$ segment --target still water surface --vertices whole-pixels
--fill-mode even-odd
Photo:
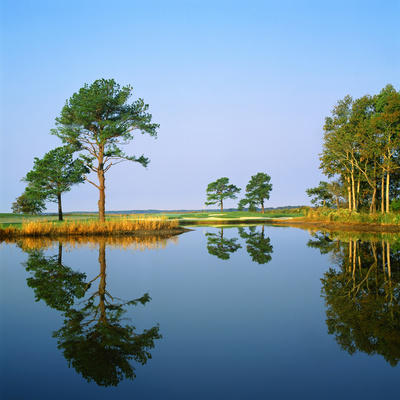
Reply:
[[[376,238],[371,242],[352,237],[314,234],[299,229],[257,226],[240,228],[199,228],[175,238],[160,240],[149,238],[138,243],[133,239],[96,239],[84,242],[50,242],[30,240],[18,243],[3,243],[1,249],[1,309],[0,398],[5,399],[209,399],[374,399],[398,395],[400,344],[399,300],[400,284],[400,247],[392,238]]]

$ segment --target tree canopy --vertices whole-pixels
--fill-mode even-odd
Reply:
[[[206,205],[219,204],[222,212],[223,210],[223,201],[228,198],[233,199],[237,198],[236,194],[240,192],[241,189],[232,184],[229,184],[229,178],[225,177],[220,178],[215,181],[209,184],[206,191],[207,195],[207,200],[205,203]]]
[[[366,95],[354,101],[350,95],[339,101],[332,111],[332,116],[325,118],[323,151],[320,158],[321,162],[320,167],[329,178],[340,177],[339,181],[346,188],[349,211],[356,211],[361,207],[369,207],[371,212],[377,211],[379,199],[381,212],[389,212],[391,202],[399,196],[400,150],[400,93],[396,91],[392,85],[387,85],[378,95],[372,96]]]
[[[137,162],[146,167],[150,160],[142,155],[138,157],[126,155],[123,151],[122,146],[130,142],[133,138],[132,132],[136,130],[143,134],[147,133],[153,137],[157,136],[156,129],[160,126],[151,122],[153,116],[147,112],[149,106],[140,98],[132,103],[128,103],[132,90],[130,85],[121,88],[113,79],[100,79],[89,85],[85,85],[67,101],[61,112],[60,117],[56,118],[56,128],[52,130],[52,134],[58,136],[62,142],[71,146],[80,153],[81,158],[87,167],[97,175],[98,183],[93,182],[85,175],[85,179],[99,190],[99,217],[100,221],[105,221],[105,174],[112,166],[125,161]]]
[[[13,202],[11,208],[13,213],[22,214],[30,214],[34,215],[39,214],[45,209],[45,199],[40,192],[35,191],[29,184],[25,189],[25,190],[20,196],[16,198],[15,202]]]
[[[88,169],[81,160],[73,160],[73,151],[67,145],[62,147],[58,147],[50,151],[41,159],[36,157],[34,160],[34,165],[31,171],[29,171],[24,179],[36,193],[40,193],[42,197],[49,201],[58,202],[58,208],[59,220],[63,219],[61,195],[71,190],[71,186],[84,182],[84,174],[90,171]]]
[[[333,195],[329,189],[329,183],[324,181],[320,181],[318,186],[316,187],[307,189],[306,192],[309,197],[312,197],[311,202],[312,204],[316,205],[329,206],[331,201],[333,197]]]
[[[249,209],[255,208],[256,205],[260,205],[263,213],[265,212],[264,207],[264,201],[270,199],[270,192],[272,189],[272,185],[270,182],[271,178],[268,174],[264,173],[257,173],[256,175],[252,176],[249,182],[246,186],[246,191],[245,198],[240,200],[239,204],[239,208],[243,208],[245,205],[249,204]]]

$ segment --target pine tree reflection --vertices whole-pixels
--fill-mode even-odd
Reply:
[[[370,355],[377,354],[382,355],[390,365],[396,366],[400,360],[400,252],[399,248],[390,244],[388,240],[372,241],[361,241],[354,237],[345,239],[346,241],[335,240],[331,250],[339,268],[331,268],[324,275],[322,282],[322,294],[325,299],[328,333],[334,335],[341,348],[350,354],[354,354],[358,350]],[[326,251],[326,238],[320,236],[317,240],[312,242],[314,248],[320,241],[322,250]]]
[[[144,365],[151,356],[149,350],[154,347],[154,341],[161,338],[158,325],[138,333],[133,325],[123,323],[126,310],[128,306],[148,303],[151,299],[148,293],[139,298],[127,302],[112,296],[106,289],[106,249],[107,241],[98,238],[97,245],[99,249],[99,260],[100,274],[89,282],[85,282],[86,275],[75,271],[61,264],[62,244],[59,245],[59,253],[55,256],[45,257],[42,250],[28,250],[29,257],[27,262],[23,264],[32,275],[28,280],[28,285],[34,289],[37,302],[42,298],[47,305],[63,312],[65,319],[62,328],[52,334],[57,338],[58,347],[63,353],[69,364],[89,382],[94,381],[101,386],[115,386],[125,378],[133,380],[136,376],[132,360]],[[97,280],[98,286],[96,292],[90,293],[90,289]],[[75,301],[85,295],[86,299],[80,302]],[[152,241],[150,247],[155,246]],[[135,245],[139,244],[136,239]]]
[[[58,251],[58,255],[45,257],[43,250],[33,250],[29,251],[29,256],[27,262],[23,263],[26,270],[30,272],[32,276],[27,279],[27,283],[29,287],[33,288],[36,301],[44,300],[48,306],[60,311],[66,311],[74,304],[75,298],[81,298],[84,296],[86,283],[85,284],[86,274],[74,271],[70,268],[62,264],[62,244],[59,242]]]
[[[264,230],[264,225],[263,225],[260,233],[256,231],[256,226],[249,227],[249,232],[245,232],[244,228],[239,228],[239,234],[241,238],[245,239],[246,243],[246,248],[253,261],[259,264],[264,264],[269,263],[272,259],[273,246],[270,243],[270,237],[265,237]]]
[[[239,239],[235,238],[230,239],[224,238],[224,229],[220,227],[220,233],[218,234],[210,233],[206,233],[207,241],[207,249],[209,254],[217,256],[219,259],[226,260],[230,259],[230,254],[236,252],[242,246],[235,242]]]

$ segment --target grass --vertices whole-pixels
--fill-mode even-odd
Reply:
[[[51,220],[46,216],[39,216],[27,218],[24,216],[16,217],[14,222],[9,222],[9,214],[5,219],[4,214],[0,216],[0,237],[21,236],[35,237],[38,236],[65,236],[88,235],[130,234],[139,231],[155,231],[177,229],[179,225],[177,220],[170,220],[163,216],[150,216],[138,215],[110,217],[103,223],[99,222],[95,216],[89,219],[85,215],[84,218],[77,217],[68,218],[64,221]]]
[[[400,213],[396,213],[392,212],[388,213],[372,213],[350,212],[346,209],[338,209],[340,210],[325,208],[321,208],[315,209],[309,209],[305,217],[306,220],[313,221],[329,222],[345,224],[369,224],[392,225],[400,225]]]
[[[267,219],[287,217],[300,217],[304,215],[299,211],[293,210],[292,209],[290,213],[286,212],[267,212],[263,214],[259,212],[237,211],[221,212],[202,212],[190,213],[192,212],[184,213],[163,213],[163,215],[170,219],[177,219],[181,221],[188,220],[186,221],[195,220],[232,220],[251,219],[255,218],[260,219]]]

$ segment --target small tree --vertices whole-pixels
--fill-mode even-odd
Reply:
[[[46,200],[58,203],[58,208],[59,220],[63,220],[62,206],[61,199],[61,195],[71,190],[71,186],[84,182],[84,174],[90,171],[86,168],[81,160],[73,160],[73,152],[70,147],[65,146],[54,149],[49,152],[41,159],[35,158],[33,169],[27,174],[24,180],[29,183],[35,192],[41,193]]]
[[[101,79],[88,86],[87,84],[71,97],[63,108],[60,117],[56,119],[56,129],[52,130],[52,134],[56,135],[65,143],[73,146],[76,150],[82,152],[81,157],[87,167],[92,171],[97,174],[98,184],[86,178],[85,179],[99,190],[99,200],[98,205],[100,221],[105,221],[105,174],[112,166],[127,160],[137,162],[146,167],[150,161],[142,155],[141,157],[129,156],[124,153],[121,146],[126,144],[133,139],[132,130],[139,130],[142,134],[147,133],[151,136],[157,137],[156,130],[160,125],[151,123],[152,116],[146,112],[148,107],[141,98],[131,104],[127,103],[132,91],[132,86],[120,87],[113,79],[109,80]]]
[[[249,210],[255,209],[255,205],[260,205],[263,213],[265,212],[264,207],[264,201],[270,199],[270,192],[272,189],[272,185],[270,182],[271,178],[268,174],[264,173],[259,173],[251,177],[251,178],[246,187],[246,191],[245,198],[239,201],[239,209],[243,209],[245,205],[249,204]]]
[[[316,187],[307,189],[306,192],[309,197],[313,197],[310,201],[312,202],[311,203],[317,206],[319,205],[326,206],[324,205],[330,206],[330,201],[332,200],[333,196],[331,192],[330,187],[328,182],[320,181],[318,186]]]
[[[45,199],[40,193],[36,192],[29,187],[27,187],[24,192],[17,198],[15,202],[13,202],[11,208],[13,213],[24,214],[30,214],[35,215],[41,213],[45,208]]]
[[[226,177],[222,177],[216,181],[209,184],[206,191],[207,193],[207,201],[204,203],[207,205],[220,204],[221,209],[221,213],[223,210],[223,201],[228,198],[235,199],[237,198],[236,193],[240,193],[241,189],[232,184],[229,184],[229,179]]]

